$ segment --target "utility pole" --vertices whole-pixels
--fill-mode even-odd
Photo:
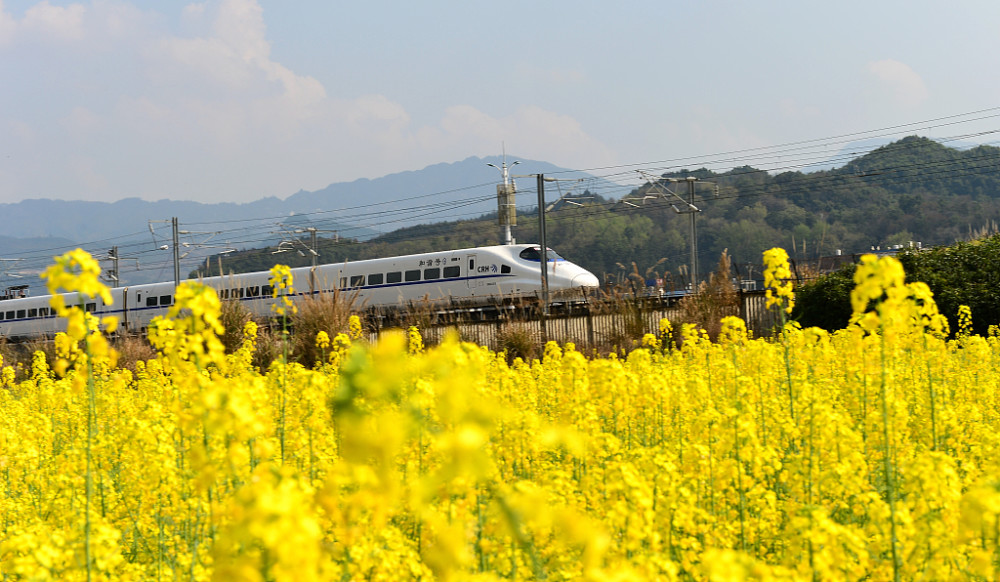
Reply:
[[[543,308],[542,310],[544,323],[544,317],[548,314],[549,298],[548,273],[547,250],[547,243],[545,223],[545,196],[544,187],[545,179],[544,174],[537,174],[537,181],[540,245],[542,296]]]
[[[540,249],[542,297],[542,301],[540,322],[543,342],[547,340],[547,332],[546,323],[549,307],[548,262],[545,213],[546,207],[544,182],[558,182],[556,178],[546,178],[544,174],[517,175],[522,178],[535,177],[537,182]]]
[[[647,193],[641,200],[663,198],[668,199],[672,197],[682,203],[685,208],[680,208],[675,204],[670,204],[676,214],[689,214],[690,236],[689,244],[690,248],[690,275],[691,293],[698,293],[699,275],[696,214],[702,211],[695,204],[695,191],[699,178],[692,176],[688,176],[684,178],[665,178],[653,176],[640,170],[639,172],[651,185],[650,191],[658,189],[659,194],[651,195]],[[661,182],[672,183],[688,183],[688,199],[686,200],[668,188],[664,188]],[[629,206],[636,207],[640,206],[624,198],[620,201]],[[714,182],[701,182],[714,186],[717,197],[719,188]]]
[[[113,288],[119,287],[119,255],[117,246],[113,246],[109,253],[109,257],[112,261],[112,268],[110,274],[112,280]]]
[[[695,205],[695,183],[698,178],[689,176],[687,179],[689,193],[688,208],[687,212],[690,217],[691,277],[692,293],[697,293],[699,280],[697,243],[696,224],[696,219],[697,213],[701,211]]]
[[[172,235],[172,245],[163,244],[158,246],[158,250],[172,250],[175,287],[181,283],[180,260],[188,256],[192,250],[197,249],[209,248],[215,245],[204,244],[220,233],[218,232],[193,232],[185,230],[179,230],[178,217],[173,217],[169,220],[171,225]],[[207,235],[205,239],[201,242],[189,243],[186,242],[182,244],[179,239],[179,235]],[[149,220],[148,224],[150,232],[153,238],[154,245],[157,245],[156,233],[153,227],[153,223],[164,223],[169,222],[166,220]],[[182,255],[179,250],[181,246],[191,248]],[[206,271],[209,269],[206,263]]]
[[[175,287],[179,286],[180,280],[180,273],[179,238],[178,221],[177,217],[172,217],[171,221],[172,227],[172,237],[173,263],[174,271]]]
[[[497,186],[498,210],[498,223],[503,229],[503,244],[508,245],[514,244],[514,240],[511,232],[511,227],[516,225],[516,215],[515,196],[516,186],[510,179],[509,172],[509,168],[520,163],[519,161],[514,161],[509,167],[506,162],[505,152],[504,151],[502,167],[498,167],[494,164],[490,163],[486,164],[499,170],[502,174],[503,184]]]

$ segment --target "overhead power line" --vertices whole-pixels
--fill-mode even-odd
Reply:
[[[683,169],[682,165],[705,168],[715,173],[730,172],[727,177],[739,176],[732,168],[751,166],[754,172],[780,173],[814,167],[819,163],[831,164],[846,163],[865,153],[867,149],[841,151],[849,141],[861,138],[885,138],[916,131],[925,131],[1000,118],[1000,106],[922,121],[816,139],[796,141],[774,146],[736,150],[712,154],[579,170],[595,176],[580,188],[605,198],[621,198],[639,186],[618,184],[640,167],[654,172],[669,173]],[[464,220],[483,215],[471,208],[493,198],[493,194],[471,197],[461,202],[433,200],[459,192],[473,192],[495,184],[487,183],[404,197],[396,200],[370,204],[360,204],[296,215],[316,226],[335,221],[349,224],[340,230],[341,236],[350,237],[364,228],[350,225],[359,224],[383,230],[424,217],[439,222],[443,219]],[[931,179],[940,174],[961,177],[997,171],[987,155],[961,160],[965,167],[958,168],[950,161],[924,162],[873,171],[869,175],[853,177],[877,185],[909,171],[920,175],[903,181]],[[88,241],[79,245],[95,254],[104,253],[109,245],[117,246],[120,256],[133,258],[147,270],[168,267],[171,261],[160,250],[150,247],[148,236],[141,238],[142,231]],[[248,247],[267,243],[266,229],[247,228],[248,224],[273,224],[287,215],[208,222],[200,221],[184,223],[188,227],[215,226],[227,245]],[[729,194],[725,189],[719,199],[745,198],[770,194],[796,195],[819,183],[836,191],[847,178],[841,174],[826,173],[818,175],[804,174],[769,190],[759,187],[750,187],[739,193]],[[53,247],[23,254],[17,266],[25,271],[39,271],[51,261],[51,256],[69,250],[62,247]],[[945,143],[1000,133],[1000,129],[961,133],[936,140]],[[517,193],[517,199],[526,200],[535,194],[534,189],[528,185]],[[607,209],[595,204],[592,217]],[[553,221],[560,220],[558,212],[550,216]],[[557,176],[567,172],[548,172]],[[586,219],[577,213],[575,220]],[[411,240],[420,239],[411,233]]]

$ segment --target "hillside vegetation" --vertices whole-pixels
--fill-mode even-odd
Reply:
[[[692,177],[719,185],[717,190],[703,186],[696,191],[698,249],[702,273],[706,273],[725,249],[742,275],[760,262],[761,251],[778,245],[788,249],[793,259],[800,260],[835,254],[838,249],[847,254],[914,241],[929,246],[970,239],[975,232],[995,226],[1000,217],[1000,148],[985,146],[959,151],[922,137],[907,137],[856,159],[835,170],[808,173],[792,171],[775,175],[746,165],[720,174],[707,170],[682,170],[662,175],[662,179]],[[584,206],[566,205],[547,213],[548,245],[605,280],[620,281],[633,272],[647,279],[657,273],[678,287],[686,281],[683,267],[689,260],[690,219],[670,206],[678,200],[659,195],[665,183],[657,185],[646,183],[628,196],[638,207],[595,197]],[[366,242],[323,239],[319,250],[322,263],[501,243],[495,216],[488,215],[476,220],[422,225],[390,232]],[[292,253],[274,255],[271,248],[226,256],[224,272],[265,270],[278,261],[295,266],[308,265],[311,259]],[[521,210],[514,233],[519,242],[538,242],[537,214]],[[211,258],[202,272],[218,274],[218,262]],[[687,192],[673,188],[686,200]]]
[[[972,332],[985,336],[1000,322],[1000,234],[980,239],[926,250],[907,249],[899,254],[898,258],[905,270],[907,282],[922,282],[927,284],[941,313],[947,317],[951,331],[956,332],[959,328],[959,311],[962,306],[968,307],[974,315],[971,325]],[[792,316],[805,327],[816,326],[832,331],[844,328],[848,325],[852,311],[850,296],[855,284],[853,279],[857,265],[851,264],[809,283],[797,291],[798,299]]]

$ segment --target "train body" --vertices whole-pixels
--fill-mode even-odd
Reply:
[[[339,291],[352,299],[354,307],[359,309],[401,307],[420,302],[436,305],[446,303],[485,304],[507,299],[538,297],[541,291],[541,254],[539,245],[518,244],[464,249],[321,265],[292,269],[295,298]],[[133,332],[144,330],[153,318],[165,314],[173,302],[174,282],[163,282],[110,289],[113,302],[106,306],[100,298],[66,296],[67,305],[81,305],[97,317],[117,316],[123,330]],[[65,329],[65,321],[55,316],[50,307],[50,295],[0,300],[0,337],[14,340],[50,336]],[[269,271],[201,278],[200,282],[215,289],[221,300],[240,301],[253,315],[269,315],[273,302]],[[549,248],[547,252],[548,287],[554,295],[575,290],[586,292],[597,288],[598,280],[592,273],[564,259]]]

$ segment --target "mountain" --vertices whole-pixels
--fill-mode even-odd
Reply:
[[[299,191],[282,199],[274,196],[243,203],[205,203],[196,201],[124,199],[112,203],[34,199],[0,205],[0,216],[4,217],[4,235],[0,240],[0,258],[16,258],[31,254],[33,260],[16,263],[21,271],[37,273],[54,255],[79,245],[95,254],[106,255],[111,246],[119,246],[119,256],[131,258],[127,266],[133,270],[126,282],[132,284],[169,277],[173,267],[163,268],[169,254],[156,250],[171,243],[169,220],[177,216],[180,229],[189,232],[180,239],[185,244],[182,272],[219,249],[244,249],[276,245],[298,229],[315,228],[325,237],[367,240],[378,234],[420,224],[475,217],[496,211],[496,184],[502,180],[500,172],[486,164],[502,165],[503,160],[498,156],[484,158],[470,157],[458,162],[436,164],[417,171],[404,171],[379,178],[332,184],[317,191]],[[621,187],[541,161],[520,160],[514,170],[519,174],[551,173],[561,179],[584,178],[604,189]],[[534,178],[516,180],[524,191],[534,190]],[[32,244],[25,239],[57,237],[48,243]],[[0,284],[6,282],[0,269]]]
[[[876,150],[894,143],[890,138],[876,137],[851,142],[842,147],[837,153],[820,162],[816,162],[800,168],[801,172],[808,173],[823,171],[830,171],[841,168],[847,164]],[[973,149],[982,145],[973,142],[956,139],[935,140],[935,142],[950,149],[961,151]]]
[[[56,251],[73,243],[68,239],[57,237],[43,237],[17,238],[0,235],[0,249],[3,249],[2,258],[11,257],[15,257],[23,253],[38,252],[43,252],[49,250]]]
[[[674,199],[663,196],[672,179],[698,178],[695,205],[699,210],[696,222],[699,274],[710,272],[725,250],[743,279],[760,279],[762,251],[780,245],[797,261],[817,263],[816,259],[911,245],[943,245],[997,231],[1000,220],[1000,148],[985,146],[957,150],[927,138],[912,136],[872,149],[832,170],[807,173],[793,171],[777,174],[745,165],[720,174],[703,168],[665,174],[658,188],[646,183],[624,199],[630,204],[579,200],[551,207],[546,216],[547,243],[567,259],[582,265],[605,281],[628,283],[659,278],[680,289],[689,279],[691,215],[678,213]],[[322,262],[362,259],[499,243],[496,219],[456,221],[400,229],[363,242],[349,241],[332,242],[320,249]],[[274,264],[273,248],[225,255],[225,270],[263,270]],[[514,235],[521,242],[538,241],[537,219],[529,208],[520,215]],[[284,254],[280,260],[294,266],[307,265],[310,259]],[[215,259],[201,267],[207,272],[219,272]]]
[[[631,281],[662,277],[678,288],[686,283],[690,250],[691,223],[689,214],[680,214],[662,194],[668,179],[696,178],[704,182],[696,190],[698,273],[709,271],[725,249],[744,279],[759,278],[761,252],[775,246],[786,248],[794,259],[805,261],[838,254],[846,255],[910,244],[943,245],[996,230],[1000,220],[1000,149],[989,145],[957,150],[925,137],[910,136],[868,151],[831,170],[812,172],[789,171],[777,174],[745,165],[720,174],[703,168],[665,174],[661,186],[643,185],[628,195],[631,204],[610,204],[608,193],[620,198],[623,187],[589,182],[584,189],[604,198],[570,197],[563,182],[564,204],[552,204],[546,220],[547,243],[565,257],[584,266],[606,281]],[[321,263],[499,243],[496,217],[481,216],[495,211],[495,186],[501,175],[486,163],[501,164],[499,158],[471,158],[451,164],[439,164],[422,170],[344,184],[246,204],[213,205],[127,200],[113,204],[57,203],[32,209],[58,228],[68,229],[82,222],[90,234],[89,220],[109,231],[115,219],[124,226],[117,231],[132,232],[143,254],[121,277],[126,284],[171,278],[173,263],[161,237],[153,244],[144,220],[180,216],[181,227],[193,229],[222,214],[236,229],[215,238],[216,246],[186,253],[180,271],[185,274],[197,269],[210,273],[268,269],[276,262],[297,266],[310,263],[308,235],[299,233],[278,247],[273,224],[280,219],[291,230],[312,226],[328,230],[340,227],[339,236],[326,232],[316,243]],[[538,241],[533,178],[521,178],[517,227],[512,232],[519,242]],[[519,174],[543,173],[564,178],[569,176],[551,165],[525,161],[514,169]],[[110,239],[90,246],[99,253],[125,239]],[[364,224],[376,225],[383,233],[358,234]],[[101,208],[108,216],[86,217],[89,208]],[[8,221],[12,229],[22,228],[27,216]],[[127,214],[109,218],[118,207],[129,209]],[[547,201],[558,199],[556,182]],[[24,202],[22,208],[41,201]]]
[[[185,223],[230,223],[243,220],[278,221],[301,225],[318,225],[327,230],[339,230],[342,235],[364,240],[377,233],[424,222],[438,222],[437,215],[453,219],[459,216],[470,217],[496,211],[495,186],[500,180],[500,173],[486,163],[500,165],[502,160],[495,156],[486,158],[470,157],[459,162],[436,164],[418,171],[406,171],[374,179],[361,179],[346,183],[335,183],[316,191],[300,191],[283,198],[271,197],[244,203],[208,203],[170,200],[148,201],[130,197],[113,203],[35,199],[0,205],[0,213],[5,219],[4,235],[8,238],[62,237],[78,244],[148,231],[147,222],[168,220],[177,216],[183,229]],[[535,173],[557,174],[562,178],[589,177],[545,162],[523,160],[516,169],[522,174]],[[8,253],[8,243],[0,239],[0,255]]]

